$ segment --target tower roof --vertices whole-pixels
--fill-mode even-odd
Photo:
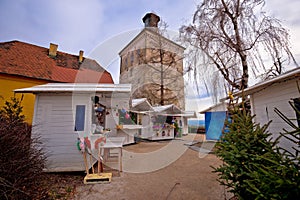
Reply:
[[[160,21],[160,17],[153,13],[147,13],[142,19],[143,23],[144,21],[145,27],[158,27],[158,22]]]

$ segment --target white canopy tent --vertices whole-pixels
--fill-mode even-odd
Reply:
[[[188,118],[197,118],[195,111],[184,111],[180,110],[177,106],[173,104],[158,106],[152,106],[145,97],[140,99],[133,99],[132,102],[130,111],[138,113],[140,120],[137,120],[142,124],[141,137],[147,139],[153,140],[172,139],[174,138],[174,130],[169,131],[169,129],[174,129],[174,124],[172,125],[169,120],[174,118],[173,123],[177,120],[180,127],[180,129],[183,134],[188,134],[188,123],[187,125]],[[160,119],[160,126],[157,120],[158,118]],[[166,132],[168,133],[164,135],[160,133]]]
[[[154,111],[153,108],[146,98],[141,98],[139,99],[133,99],[132,102],[130,111],[137,112],[149,112]]]

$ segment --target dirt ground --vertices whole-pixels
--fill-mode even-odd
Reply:
[[[200,135],[194,135],[190,134],[179,139],[168,141],[155,141],[150,142],[144,141],[137,144],[126,146],[124,148],[123,161],[124,165],[123,172],[119,173],[115,170],[113,172],[113,177],[110,183],[83,185],[77,186],[75,195],[73,199],[78,200],[86,199],[90,200],[95,199],[118,199],[122,200],[141,199],[154,199],[158,200],[163,199],[189,199],[212,200],[229,199],[229,195],[224,193],[224,187],[219,185],[216,174],[212,172],[211,166],[217,166],[221,164],[220,160],[212,153],[206,153],[214,144],[202,143],[195,144],[193,149],[189,148],[188,143],[192,141],[201,141]],[[134,160],[134,155],[141,155],[145,157],[152,153],[157,157],[161,157],[161,160],[168,160],[173,156],[170,162],[164,163],[161,165],[154,165],[157,169],[153,171],[153,159],[149,157],[149,159],[137,161]],[[132,167],[137,165],[135,162],[141,162],[142,169],[147,168],[149,172],[137,171],[130,171]],[[172,145],[171,149],[175,147],[172,154],[165,154],[162,149]],[[178,159],[172,155],[180,154]],[[177,148],[184,151],[177,153]],[[198,151],[200,146],[200,152]]]

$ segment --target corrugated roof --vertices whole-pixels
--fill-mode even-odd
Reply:
[[[135,111],[143,113],[152,112],[154,112],[163,115],[179,116],[189,118],[196,118],[197,116],[195,112],[193,111],[183,111],[179,109],[176,105],[172,104],[160,106],[156,106],[152,107],[150,103],[148,102],[147,98],[141,98],[139,99],[132,99],[132,107],[131,111]]]
[[[63,92],[114,92],[122,92],[129,93],[131,90],[131,85],[129,84],[98,84],[78,83],[48,83],[48,84],[33,86],[33,87],[18,89],[14,90],[14,92],[19,93],[41,93],[48,92],[46,93],[56,92],[54,93]]]
[[[180,117],[191,118],[197,118],[197,116],[195,112],[196,111],[182,111],[182,113],[176,114],[172,114],[172,116],[176,117],[176,116]]]
[[[141,111],[139,112],[148,111],[153,111],[153,109],[149,102],[148,102],[147,98],[142,98],[138,99],[132,99],[132,107],[131,111]]]
[[[228,103],[224,101],[221,102],[216,104],[215,104],[199,112],[200,114],[204,114],[206,112],[217,111],[215,110],[222,111],[226,111],[228,106]]]
[[[252,86],[247,88],[243,91],[240,91],[233,94],[235,96],[239,96],[252,94],[257,92],[274,84],[276,84],[285,81],[298,78],[299,80],[300,74],[300,68],[298,67],[297,67],[282,74],[278,76],[268,80],[261,82],[258,83]],[[221,99],[221,101],[226,99],[229,97]]]
[[[79,55],[73,55],[63,52],[57,51],[57,56],[53,58],[48,55],[48,48],[46,48],[18,41],[12,41],[8,42],[4,42],[0,43],[0,73],[20,76],[37,79],[47,80],[53,82],[59,82],[72,83],[76,82],[81,83],[113,83],[113,80],[109,72],[102,68],[95,60],[84,58],[82,63],[79,62]]]
[[[140,104],[144,102],[147,102],[147,98],[141,98],[137,99],[132,99],[132,107],[135,107]]]
[[[154,112],[161,113],[175,114],[179,114],[183,112],[177,107],[177,106],[173,104],[168,104],[170,105],[157,106],[153,107]]]

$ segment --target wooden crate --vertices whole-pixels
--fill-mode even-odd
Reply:
[[[99,174],[89,174],[85,176],[84,180],[84,184],[88,184],[105,183],[109,183],[111,182],[112,174],[113,173],[101,173]]]

